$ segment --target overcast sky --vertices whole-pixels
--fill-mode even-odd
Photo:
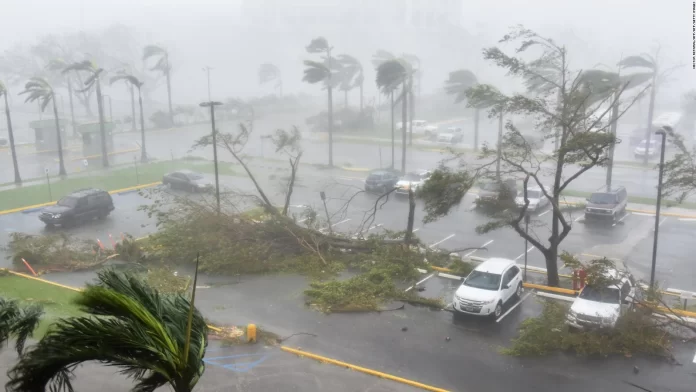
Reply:
[[[200,68],[206,64],[218,69],[233,69],[238,73],[252,74],[264,56],[238,55],[254,47],[254,35],[245,36],[233,27],[239,24],[242,0],[91,0],[3,0],[0,5],[3,22],[0,26],[0,51],[19,43],[31,44],[40,36],[49,33],[100,29],[116,22],[135,28],[144,40],[169,45],[177,62],[175,81],[178,89],[197,99],[205,94],[204,77]],[[469,0],[464,2],[461,19],[464,29],[479,39],[482,47],[491,45],[506,32],[508,26],[520,24],[572,46],[584,46],[584,50],[573,53],[576,67],[589,67],[598,62],[615,64],[621,56],[653,50],[657,42],[663,46],[664,61],[670,64],[685,63],[685,67],[675,74],[679,81],[665,88],[666,92],[695,88],[696,71],[692,70],[692,0],[495,0]],[[453,55],[451,67],[438,58],[436,71],[427,72],[427,58],[424,62],[424,86],[433,88],[440,85],[446,77],[445,70],[465,67],[488,70],[479,60],[480,52]],[[300,91],[317,92],[317,87],[301,84],[301,60],[307,57],[299,43],[297,49],[278,51],[272,60],[288,66],[288,73],[297,76],[285,82],[287,92]],[[255,75],[244,76],[218,75],[216,88],[226,90],[224,95],[247,95],[259,93]],[[343,35],[335,34],[331,37],[332,45],[352,48],[362,45],[365,40],[351,42],[351,31]],[[464,58],[477,58],[469,64],[461,64]],[[276,58],[283,53],[294,53],[283,59]],[[361,57],[364,62],[369,60],[367,52]],[[178,95],[177,101],[189,101]],[[440,43],[433,41],[432,46],[437,48]],[[444,51],[442,60],[450,54]],[[392,48],[396,52],[406,49]],[[320,30],[313,35],[323,35]]]

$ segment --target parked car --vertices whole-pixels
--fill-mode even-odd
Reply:
[[[189,191],[193,193],[199,192],[210,191],[214,189],[213,183],[205,179],[205,177],[200,173],[188,170],[180,170],[163,175],[162,184],[172,189],[180,189]]]
[[[595,192],[587,199],[587,203],[585,207],[585,219],[610,219],[613,221],[625,212],[627,205],[627,192],[623,185],[607,191],[599,192]]]
[[[541,188],[537,186],[527,187],[527,199],[529,200],[529,204],[527,207],[527,211],[532,211],[530,212],[538,211],[550,204],[550,201],[543,193]],[[524,192],[521,192],[515,199],[517,207],[522,208],[525,204],[524,196]],[[552,192],[549,188],[545,187],[543,188],[549,196],[553,196]]]
[[[445,132],[437,134],[436,139],[437,143],[444,143],[455,144],[463,142],[463,132],[461,128],[457,127],[449,127]]]
[[[517,194],[516,181],[513,179],[506,179],[499,181],[492,181],[486,182],[482,185],[476,198],[477,201],[491,201],[503,199],[507,199],[510,201],[515,201]]]
[[[110,194],[104,190],[93,188],[89,188],[76,191],[60,199],[55,205],[44,208],[39,215],[39,219],[46,224],[47,227],[58,225],[65,227],[96,218],[102,219],[108,216],[114,209],[113,201]]]
[[[430,177],[432,173],[427,170],[418,170],[420,171],[409,172],[396,183],[396,189],[395,193],[402,195],[408,195],[409,191],[409,188],[416,192],[425,182]]]
[[[652,157],[656,156],[662,145],[662,141],[661,136],[657,135],[656,134],[656,138],[651,138],[649,146],[647,140],[643,139],[634,150],[634,157],[642,159],[647,155],[648,157]]]
[[[370,172],[365,181],[365,190],[368,192],[380,192],[384,193],[394,188],[399,179],[399,173],[393,170],[387,169],[378,169]]]
[[[463,313],[476,315],[500,317],[504,304],[521,296],[523,292],[521,272],[515,261],[501,258],[490,258],[480,264],[465,278],[460,287],[456,290],[453,300],[453,307],[455,311]]]
[[[607,272],[607,282],[613,282],[606,285],[587,285],[582,289],[570,308],[566,317],[566,324],[577,329],[610,328],[614,328],[620,316],[633,309],[636,291],[633,279],[628,273],[611,270]]]

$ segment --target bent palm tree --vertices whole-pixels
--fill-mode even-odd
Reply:
[[[311,84],[322,83],[327,88],[328,96],[328,124],[329,146],[329,166],[333,166],[333,100],[332,91],[338,80],[332,76],[333,71],[337,65],[332,61],[331,54],[332,48],[324,37],[319,37],[312,40],[306,48],[308,53],[320,53],[324,54],[323,58],[323,62],[312,61],[308,60],[304,61],[305,68],[304,72],[304,76],[302,80]]]
[[[360,99],[360,111],[363,112],[363,93],[364,75],[361,63],[355,58],[349,55],[344,54],[337,57],[338,64],[340,65],[342,82],[341,87],[345,92],[346,96],[345,99],[347,108],[347,95],[350,90],[356,87],[359,87]]]
[[[17,157],[11,118],[9,107],[8,98],[7,96],[8,92],[3,82],[0,81],[0,97],[4,96],[5,111],[7,123],[8,131],[8,135],[12,158],[13,162],[14,174],[14,182],[18,185],[22,183],[20,175],[18,168]]]
[[[56,131],[56,136],[59,159],[59,176],[66,176],[66,172],[64,164],[61,131],[57,108],[55,93],[52,87],[44,78],[34,77],[29,80],[25,86],[25,90],[20,93],[20,95],[29,94],[24,102],[39,102],[42,113],[50,103],[53,103],[53,108]]]
[[[155,45],[147,45],[143,51],[143,60],[146,61],[151,58],[157,58],[157,62],[150,70],[162,72],[165,76],[167,85],[168,105],[171,125],[174,125],[174,117],[172,105],[171,82],[171,66],[169,60],[169,53],[165,48]]]
[[[82,91],[86,91],[94,87],[96,88],[99,119],[102,156],[102,164],[105,168],[109,166],[107,145],[105,126],[103,100],[100,77],[104,70],[89,60],[75,63],[69,65],[62,70],[63,75],[69,72],[86,72],[88,75],[87,79],[84,81],[85,87]]]
[[[0,346],[5,343],[11,338],[15,338],[15,349],[20,356],[23,352],[24,346],[28,338],[32,337],[34,331],[38,325],[43,314],[42,306],[34,305],[26,307],[21,307],[16,301],[0,298]]]
[[[391,132],[391,168],[394,169],[395,147],[395,137],[394,114],[394,91],[397,87],[395,86],[384,87],[386,88],[381,88],[382,93],[390,97],[390,116],[391,122],[390,126]],[[379,49],[373,56],[371,61],[376,71],[380,65],[387,61],[397,59],[392,53]]]
[[[279,96],[282,97],[283,93],[283,87],[282,82],[281,73],[279,68],[273,64],[265,63],[260,65],[258,73],[259,75],[259,82],[261,85],[274,80],[276,81],[275,88],[279,89]]]
[[[68,92],[70,109],[72,130],[72,136],[74,137],[77,135],[76,130],[76,125],[74,110],[74,104],[73,89],[72,80],[69,75],[63,75]],[[68,64],[62,59],[58,58],[50,61],[46,68],[51,71],[58,72],[62,71]]]
[[[449,72],[449,77],[445,82],[445,89],[448,94],[455,95],[455,103],[459,103],[466,100],[466,91],[479,83],[473,72],[463,69]],[[479,139],[479,133],[480,113],[481,107],[474,107],[474,151],[478,151]]]
[[[147,158],[145,137],[144,116],[141,89],[141,88],[144,83],[139,80],[134,76],[123,72],[115,76],[110,79],[110,84],[120,81],[124,81],[132,90],[133,88],[137,89],[140,114],[141,140],[141,162],[147,162]]]
[[[405,60],[399,59],[385,61],[379,65],[377,72],[376,85],[383,91],[393,91],[399,85],[401,85],[401,94],[400,98],[402,103],[402,154],[401,171],[405,174],[406,166],[406,141],[408,116],[408,96],[410,88],[409,83],[411,72],[410,66]]]
[[[87,287],[77,298],[76,303],[89,315],[62,319],[55,324],[38,344],[27,350],[18,363],[8,373],[10,380],[6,385],[7,391],[72,391],[71,379],[76,366],[85,362],[94,361],[120,368],[122,373],[134,379],[136,383],[133,391],[150,392],[168,383],[175,392],[191,392],[206,369],[203,359],[207,345],[207,326],[200,312],[194,308],[192,301],[181,295],[162,296],[136,276],[108,270],[98,274],[98,283]]]

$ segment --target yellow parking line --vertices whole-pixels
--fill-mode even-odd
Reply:
[[[307,357],[323,363],[328,363],[382,378],[398,382],[428,391],[441,392],[448,392],[447,390],[435,387],[411,380],[395,376],[389,374],[366,368],[340,361],[301,350],[287,347],[285,346],[281,346],[281,350],[303,357]]]

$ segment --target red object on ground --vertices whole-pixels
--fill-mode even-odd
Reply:
[[[25,265],[31,272],[34,276],[38,276],[34,269],[33,269],[27,261],[26,261],[23,257],[22,260]]]

